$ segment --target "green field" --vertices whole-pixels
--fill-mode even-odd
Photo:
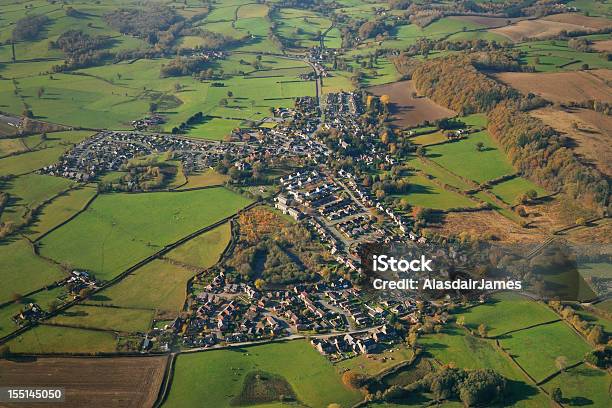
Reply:
[[[347,359],[335,364],[339,372],[343,372],[347,369],[356,372],[369,376],[373,376],[378,374],[383,371],[402,363],[411,360],[413,356],[413,351],[405,344],[399,344],[373,356],[361,354],[351,358]]]
[[[168,192],[135,194],[111,194],[99,196],[88,209],[69,223],[54,231],[41,240],[41,253],[60,262],[91,270],[98,279],[108,280],[134,264],[160,250],[165,246],[197,230],[233,214],[241,208],[249,204],[249,200],[224,188],[211,188],[211,189],[173,193]]]
[[[62,279],[66,276],[59,267],[41,258],[35,254],[31,246],[25,239],[8,242],[4,242],[0,243],[0,279],[3,283],[0,286],[0,302],[4,302],[10,300],[12,294],[25,294],[43,287]]]
[[[114,352],[116,348],[116,339],[114,334],[110,332],[99,331],[44,325],[29,330],[22,335],[7,343],[12,353],[32,353],[36,354],[59,353],[83,353]]]
[[[184,267],[160,260],[154,260],[126,277],[118,283],[94,295],[87,302],[93,304],[118,306],[128,308],[137,308],[177,312],[181,310],[185,302],[187,284],[187,280],[194,276],[196,271]]]
[[[229,243],[231,238],[231,227],[230,223],[225,223],[185,243],[168,253],[166,257],[172,260],[199,268],[208,268],[217,263],[221,255]]]
[[[495,185],[490,189],[493,193],[505,202],[510,205],[516,204],[516,199],[528,191],[532,190],[536,191],[538,196],[542,196],[548,194],[545,190],[538,186],[534,183],[522,177],[516,177],[512,179]]]
[[[479,183],[517,172],[510,164],[505,154],[499,148],[486,131],[482,131],[476,133],[470,134],[467,139],[456,142],[429,147],[427,150],[427,157],[458,175]],[[477,151],[476,144],[480,142],[484,143],[484,147],[483,151]]]
[[[446,210],[451,208],[468,207],[475,207],[477,203],[462,195],[442,188],[427,178],[419,174],[416,174],[408,177],[410,183],[410,187],[408,193],[403,195],[397,195],[397,197],[406,197],[411,205],[426,208]]]
[[[35,294],[22,299],[20,302],[15,303],[11,303],[0,308],[0,337],[8,334],[19,328],[11,319],[11,317],[23,310],[27,303],[36,303],[44,310],[48,311],[51,304],[66,296],[64,288],[59,287],[49,290],[43,290]]]
[[[594,369],[582,364],[565,372],[543,385],[543,386],[550,394],[557,387],[562,390],[564,400],[561,402],[565,405],[574,406],[581,406],[604,407],[609,406],[612,398],[610,394],[611,378],[605,371]]]
[[[567,41],[561,40],[545,40],[528,42],[516,45],[516,48],[524,53],[523,62],[535,66],[537,72],[547,72],[568,71],[580,69],[583,64],[588,64],[589,68],[601,68],[612,69],[612,61],[607,61],[600,53],[594,52],[582,52],[568,47]]]
[[[496,371],[508,379],[510,390],[509,394],[510,398],[508,402],[511,406],[524,407],[543,407],[547,402],[546,396],[538,391],[536,387],[530,385],[527,378],[513,362],[500,351],[494,347],[492,341],[480,339],[470,335],[458,328],[447,328],[440,333],[427,335],[418,340],[423,345],[426,353],[442,363],[454,363],[457,367],[471,369],[488,368]]]
[[[586,342],[564,322],[556,322],[513,333],[500,339],[501,346],[510,353],[521,366],[533,377],[539,381],[558,370],[555,364],[555,360],[562,356],[566,358],[568,364],[573,364],[581,360],[590,348]]]
[[[216,407],[230,407],[230,400],[240,394],[245,376],[250,372],[258,370],[282,376],[292,387],[299,401],[303,404],[314,407],[326,407],[332,403],[337,403],[344,407],[349,407],[363,399],[362,395],[357,391],[349,390],[341,383],[340,376],[329,361],[321,355],[306,341],[292,341],[250,347],[181,355],[177,359],[170,391],[164,407],[173,407],[198,406],[204,399],[208,405]],[[281,403],[267,406],[281,407]]]
[[[464,317],[466,327],[476,330],[480,324],[485,324],[488,332],[488,336],[498,336],[504,333],[520,329],[537,324],[555,320],[559,318],[555,313],[546,306],[519,295],[509,292],[494,294],[487,303],[470,308],[459,314]]]
[[[212,186],[217,185],[222,185],[230,178],[226,175],[221,174],[211,169],[207,169],[207,170],[200,172],[187,175],[187,184],[179,188],[179,190],[192,188]]]
[[[88,328],[117,331],[120,332],[147,332],[151,326],[154,315],[154,311],[139,309],[133,309],[110,307],[88,306],[77,305],[61,313],[48,321],[51,324],[71,326],[81,328]]]

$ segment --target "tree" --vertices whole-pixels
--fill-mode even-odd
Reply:
[[[482,142],[478,142],[477,141],[476,146],[477,151],[483,151],[484,149],[484,143]]]
[[[158,109],[158,104],[155,102],[151,102],[149,105],[149,112],[153,113],[157,111]]]
[[[552,395],[552,397],[555,402],[560,403],[561,403],[563,399],[562,390],[558,387],[557,387],[553,390]]]
[[[43,96],[45,91],[44,87],[39,87],[37,93],[37,95],[39,99]]]
[[[575,222],[577,226],[578,225],[581,226],[585,226],[586,224],[586,220],[584,219],[586,218],[580,217],[578,218],[577,218]]]
[[[59,300],[55,299],[50,303],[49,307],[49,311],[51,312],[55,312],[61,304]]]
[[[426,148],[423,146],[419,146],[418,148],[417,146],[416,152],[417,156],[421,157],[425,157],[426,155]]]
[[[568,364],[567,358],[564,356],[558,356],[555,360],[555,365],[558,370],[563,371],[567,368]]]
[[[478,333],[480,337],[485,338],[487,335],[487,326],[483,323],[478,326]]]
[[[465,316],[459,316],[456,321],[459,326],[464,326],[465,324]]]
[[[15,292],[14,291],[11,295],[11,301],[14,302],[18,302],[22,300],[23,299],[23,295]]]
[[[604,342],[604,335],[601,326],[597,325],[596,325],[591,328],[591,329],[587,337],[589,341],[595,344],[600,344]]]
[[[385,94],[380,97],[380,102],[386,105],[389,104],[390,100],[390,96]]]
[[[231,91],[227,91],[227,96],[230,98],[234,96],[233,92]]]
[[[342,380],[344,384],[354,389],[358,389],[364,386],[367,379],[362,375],[349,370],[345,372],[342,376]]]
[[[588,70],[589,68],[589,64],[585,64],[587,63],[583,64],[582,63],[581,69],[584,70]]]
[[[4,345],[0,346],[0,359],[5,359],[9,357],[11,355],[10,348],[8,345]]]
[[[265,280],[259,278],[255,280],[255,286],[258,290],[262,290],[265,286],[266,283]]]

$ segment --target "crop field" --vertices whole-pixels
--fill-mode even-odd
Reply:
[[[400,127],[413,127],[427,121],[432,121],[443,118],[455,116],[455,112],[438,105],[427,97],[414,97],[416,91],[412,81],[401,81],[387,85],[383,85],[369,88],[369,91],[378,96],[387,95],[390,97],[390,111],[393,116],[393,124]]]
[[[166,257],[172,260],[198,268],[206,269],[217,263],[221,255],[229,243],[231,236],[231,227],[229,222],[228,222],[190,240],[168,253]]]
[[[570,147],[586,161],[591,162],[594,166],[605,174],[612,175],[612,166],[608,158],[612,156],[612,146],[610,145],[608,135],[612,134],[612,118],[601,113],[586,109],[559,109],[548,107],[532,111],[531,114],[556,130],[567,135],[573,139],[575,143]]]
[[[12,353],[25,354],[80,353],[115,352],[117,341],[115,335],[111,332],[90,330],[46,325],[39,325],[7,343]]]
[[[34,387],[61,387],[66,389],[66,398],[62,405],[67,408],[76,408],[88,405],[93,401],[100,401],[95,404],[101,407],[110,407],[113,401],[121,401],[121,406],[128,408],[138,408],[153,405],[162,382],[167,357],[156,356],[154,357],[90,358],[39,358],[29,361],[13,360],[0,360],[0,368],[3,385],[16,385]]]
[[[197,271],[162,260],[154,260],[126,277],[118,283],[94,295],[87,302],[91,304],[114,306],[128,308],[145,309],[176,312],[181,310],[185,302],[187,282]]]
[[[291,341],[283,343],[275,343],[250,347],[181,355],[177,358],[172,385],[164,407],[180,407],[197,405],[204,397],[210,406],[221,407],[230,406],[230,400],[240,394],[245,376],[250,372],[257,370],[281,376],[290,384],[300,402],[309,406],[325,407],[334,402],[343,406],[351,406],[363,399],[359,392],[346,388],[330,362],[305,341]]]
[[[406,197],[412,206],[445,210],[452,208],[467,207],[475,207],[478,203],[464,196],[452,191],[446,190],[420,174],[416,174],[408,177],[410,184],[410,188],[407,194],[403,195],[397,195],[397,197]]]
[[[507,332],[517,330],[534,325],[555,320],[559,318],[554,312],[544,305],[533,301],[527,298],[507,292],[494,295],[487,303],[474,307],[468,309],[461,313],[465,320],[465,325],[475,331],[480,324],[485,324],[488,336],[498,336]]]
[[[77,305],[61,313],[55,317],[49,320],[49,324],[82,328],[87,328],[123,332],[147,332],[150,328],[155,313],[149,310],[94,306]]]
[[[500,339],[501,346],[510,353],[519,364],[533,377],[539,381],[558,370],[555,362],[558,357],[564,357],[570,365],[582,360],[585,353],[591,349],[586,342],[564,322],[560,321],[555,323],[542,325],[525,330],[515,332]]]
[[[512,179],[495,185],[490,189],[494,194],[502,199],[506,203],[511,205],[516,204],[516,199],[526,192],[530,190],[536,191],[538,196],[542,196],[548,194],[545,190],[538,186],[534,183],[522,177],[516,177]]]
[[[550,37],[558,34],[562,31],[594,30],[609,26],[609,22],[603,19],[593,18],[572,14],[558,14],[534,20],[523,20],[508,26],[492,29],[491,32],[504,36],[513,41],[520,41],[525,39],[534,38],[536,39]]]
[[[87,210],[67,224],[54,231],[41,240],[41,253],[58,261],[91,270],[99,279],[108,280],[135,263],[158,251],[163,247],[198,229],[231,215],[248,204],[249,200],[224,188],[212,188],[204,190],[175,193],[111,194],[99,196]],[[92,237],[86,240],[78,238],[84,236]],[[224,202],[225,206],[217,206],[218,202]]]
[[[515,169],[510,164],[504,154],[485,130],[480,132],[469,134],[467,139],[441,145],[432,146],[427,149],[427,155],[430,159],[458,175],[479,183],[505,175],[515,173]],[[479,151],[477,148],[477,143],[484,143],[483,149]]]

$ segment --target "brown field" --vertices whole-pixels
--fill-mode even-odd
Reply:
[[[585,28],[596,29],[600,29],[610,27],[612,26],[612,22],[604,18],[590,17],[577,13],[565,13],[561,14],[557,14],[546,16],[541,20],[577,25]]]
[[[583,109],[562,110],[549,107],[532,111],[532,115],[540,119],[545,123],[559,132],[564,133],[571,137],[576,143],[574,150],[582,159],[592,164],[603,173],[612,176],[612,163],[609,161],[612,156],[612,117],[591,110]]]
[[[520,17],[511,19],[500,17],[473,16],[451,16],[449,18],[485,26],[490,29],[495,28],[503,27],[507,25],[509,20],[512,24],[525,19]]]
[[[416,90],[412,81],[401,81],[393,83],[371,87],[367,89],[376,96],[387,95],[390,97],[390,110],[393,119],[392,122],[395,126],[402,127],[414,127],[426,121],[433,121],[444,118],[455,116],[456,112],[438,105],[427,97],[412,97],[416,94]]]
[[[491,29],[491,32],[505,36],[511,40],[517,42],[525,39],[532,38],[543,39],[558,35],[562,31],[573,31],[582,30],[593,31],[610,25],[610,23],[604,19],[588,17],[576,14],[571,14],[560,14],[534,20],[524,20],[512,25]]]
[[[611,103],[612,101],[612,88],[609,87],[602,78],[607,78],[610,74],[610,70],[594,70],[590,71],[547,73],[520,73],[508,72],[495,75],[498,79],[526,94],[531,92],[553,102],[567,103],[573,101],[583,101],[591,99]]]
[[[596,41],[592,44],[592,48],[597,51],[600,52],[612,52],[612,40],[605,40],[601,41]]]
[[[447,236],[460,234],[462,232],[467,232],[475,236],[480,236],[483,234],[494,234],[499,241],[507,243],[528,243],[541,241],[546,234],[542,229],[536,228],[525,229],[494,211],[480,211],[476,212],[450,213],[445,216],[444,221],[440,227],[429,228],[434,232]]]
[[[161,385],[167,361],[167,356],[154,357],[81,358],[39,358],[33,361],[16,361],[0,360],[0,386],[20,386],[63,387],[66,391],[66,401],[57,405],[42,404],[49,407],[82,407],[86,406],[105,407],[150,407],[154,404]],[[24,404],[0,404],[7,407],[20,407]]]

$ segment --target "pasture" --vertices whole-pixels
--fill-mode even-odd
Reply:
[[[113,395],[113,399],[121,401],[122,406],[129,408],[136,408],[153,405],[163,378],[167,357],[163,356],[141,358],[137,357],[90,358],[39,358],[28,361],[22,361],[0,360],[0,370],[3,374],[3,384],[19,384],[30,387],[62,387],[66,389],[66,398],[62,405],[67,408],[79,408],[94,403],[98,406],[104,406],[103,401],[107,399],[109,395]]]
[[[166,257],[172,260],[198,268],[206,269],[217,263],[221,255],[229,243],[231,238],[231,226],[229,222],[217,227],[188,241],[167,254]]]
[[[62,279],[66,276],[62,270],[54,264],[36,255],[31,245],[24,239],[5,242],[0,243],[0,275],[0,279],[3,283],[0,286],[0,302],[10,301],[12,294],[25,294],[43,287]]]
[[[92,271],[98,279],[106,280],[111,279],[130,266],[160,250],[165,246],[197,230],[233,214],[241,208],[249,204],[249,200],[224,188],[212,188],[206,190],[133,194],[114,194],[102,195],[84,212],[67,224],[49,234],[40,241],[41,253],[58,261]],[[218,206],[221,201],[224,205]]]
[[[559,369],[555,362],[558,357],[565,357],[570,365],[582,360],[586,352],[590,350],[590,346],[572,329],[565,323],[561,321],[555,323],[542,325],[510,334],[500,338],[500,343],[528,373],[538,381],[542,380]]]
[[[229,176],[218,173],[212,169],[207,169],[207,170],[187,175],[187,184],[177,189],[179,190],[184,189],[205,187],[219,185],[223,185],[229,178]]]
[[[48,311],[51,304],[67,295],[64,289],[65,288],[58,287],[48,290],[43,290],[33,295],[28,296],[22,299],[18,302],[14,302],[6,305],[0,308],[0,337],[4,336],[18,329],[18,326],[11,320],[12,316],[22,311],[27,303],[36,303],[44,310]]]
[[[409,191],[405,194],[394,196],[408,199],[410,205],[418,207],[446,210],[453,208],[466,207],[474,207],[478,204],[469,198],[449,190],[442,188],[426,177],[420,174],[415,174],[407,177],[410,183]]]
[[[413,351],[405,344],[398,344],[377,354],[369,355],[361,354],[334,364],[340,373],[348,370],[368,376],[375,376],[381,372],[413,358]]]
[[[115,335],[110,332],[100,331],[45,325],[39,325],[7,343],[12,353],[23,354],[42,354],[65,353],[81,353],[92,354],[102,352],[115,352],[117,341]]]
[[[210,406],[221,407],[229,407],[232,399],[240,395],[245,378],[249,373],[257,370],[280,376],[290,384],[300,402],[309,406],[325,407],[332,403],[336,403],[342,406],[352,406],[363,398],[360,392],[346,388],[330,362],[322,356],[306,341],[298,340],[248,347],[180,355],[176,361],[173,379],[165,407],[180,407],[197,405],[204,397]]]
[[[559,319],[557,315],[545,305],[533,301],[528,298],[508,292],[504,292],[493,295],[486,303],[462,311],[460,315],[464,317],[465,321],[465,326],[475,331],[480,324],[485,324],[487,328],[487,334],[492,337],[501,335],[507,332],[517,330],[534,325]]]
[[[536,191],[538,196],[542,196],[548,194],[545,190],[538,186],[534,183],[522,177],[517,177],[494,185],[491,189],[491,191],[505,202],[510,205],[516,204],[516,199],[526,192],[532,190]]]
[[[516,170],[512,167],[504,153],[486,131],[480,131],[480,132],[469,134],[466,139],[427,148],[427,157],[456,174],[467,179],[480,183],[505,175],[515,173]],[[477,143],[483,143],[483,149],[478,151],[477,147]]]
[[[604,27],[609,26],[609,22],[603,19],[588,17],[576,14],[557,14],[534,20],[522,20],[507,26],[491,29],[490,32],[506,37],[515,42],[528,39],[532,39],[549,38],[557,35],[563,31],[587,31],[600,29]]]
[[[183,307],[186,295],[187,282],[197,271],[162,260],[154,260],[126,277],[118,283],[92,296],[88,300],[89,304],[112,306],[127,308],[145,309],[175,312],[179,312]]]
[[[419,344],[423,345],[426,354],[445,364],[454,363],[457,367],[469,369],[481,369],[486,368],[494,370],[508,379],[508,385],[510,390],[508,400],[504,402],[510,406],[531,407],[535,408],[543,406],[547,403],[547,397],[539,392],[537,388],[531,385],[525,375],[513,364],[511,360],[493,346],[492,342],[475,337],[458,328],[449,327],[437,334],[429,334],[419,339]]]
[[[523,62],[534,66],[537,72],[552,72],[575,71],[581,69],[583,64],[587,64],[590,69],[608,69],[612,68],[612,62],[608,61],[599,54],[600,53],[579,51],[569,47],[567,41],[559,40],[544,40],[540,41],[531,41],[515,45],[516,49],[524,53],[522,59]]]
[[[575,406],[583,406],[604,407],[610,405],[610,389],[611,383],[610,376],[604,371],[592,368],[585,365],[581,365],[565,372],[542,385],[547,392],[552,393],[555,388],[561,388],[563,395],[563,400],[561,401],[564,405]]]
[[[62,312],[48,321],[49,324],[61,326],[67,326],[123,332],[147,332],[150,328],[154,316],[154,312],[149,310],[81,305],[77,305]]]

